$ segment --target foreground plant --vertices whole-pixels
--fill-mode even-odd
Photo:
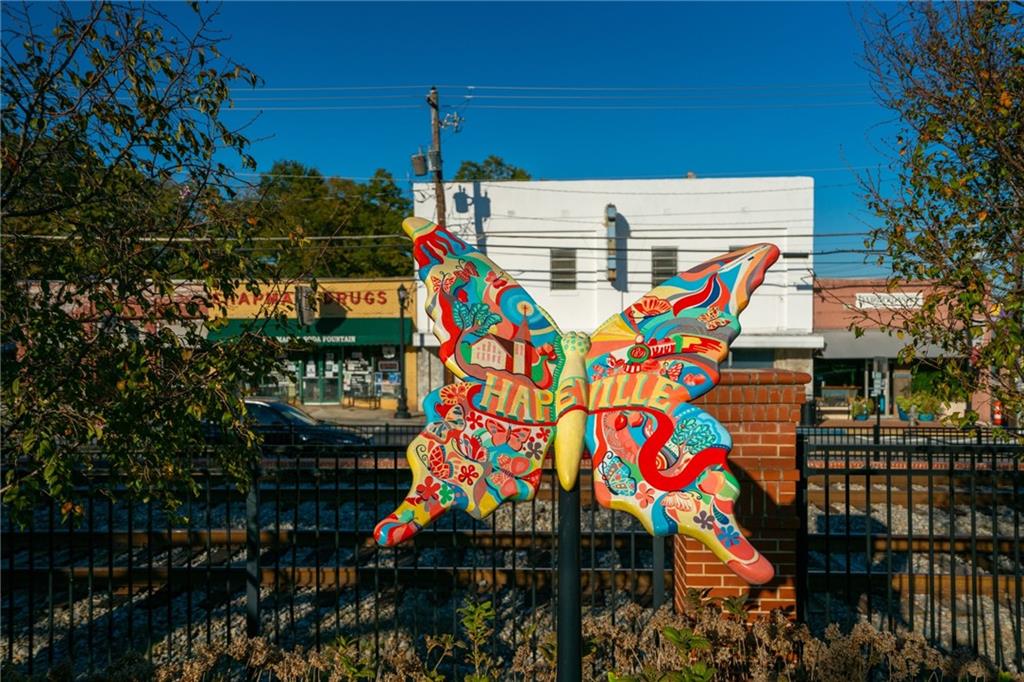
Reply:
[[[252,234],[259,224],[256,202],[233,201],[241,181],[227,164],[254,167],[239,120],[227,122],[231,91],[257,83],[254,75],[218,52],[223,39],[212,26],[217,11],[196,5],[192,13],[170,19],[157,6],[102,3],[69,6],[4,3],[2,137],[2,281],[0,285],[2,373],[3,502],[11,514],[27,513],[38,498],[51,499],[66,518],[83,511],[75,495],[76,471],[97,466],[88,451],[101,450],[112,481],[122,482],[128,493],[163,501],[168,508],[193,484],[190,457],[202,447],[204,418],[235,434],[234,445],[211,453],[215,463],[240,482],[247,476],[254,436],[242,419],[241,385],[259,380],[278,365],[279,345],[253,334],[227,345],[207,341],[205,324],[234,294],[267,294],[278,275],[271,261],[255,257]],[[277,250],[283,252],[297,244],[286,237]]]
[[[706,590],[686,594],[687,610],[677,615],[668,606],[654,612],[634,604],[614,608],[614,616],[589,617],[583,621],[583,679],[589,682],[727,682],[768,681],[847,682],[977,681],[1024,682],[1024,675],[1000,672],[966,654],[946,655],[929,646],[921,634],[882,632],[863,622],[844,632],[833,624],[820,639],[778,611],[748,622],[742,599],[708,600]],[[382,635],[379,660],[371,647],[343,637],[317,651],[299,647],[287,652],[259,638],[220,643],[200,649],[188,659],[154,667],[136,653],[90,679],[120,682],[211,682],[215,680],[272,679],[282,682],[354,682],[371,679],[386,682],[418,682],[523,680],[556,681],[556,644],[549,613],[528,614],[520,624],[520,645],[507,663],[487,650],[491,647],[495,615],[492,603],[467,600],[460,610],[462,632],[417,640],[403,631]],[[72,680],[72,669],[66,664],[48,672],[47,680]],[[24,680],[16,671],[5,669],[2,678],[16,682]]]

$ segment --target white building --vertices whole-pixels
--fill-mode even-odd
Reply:
[[[774,242],[783,253],[740,318],[743,330],[727,363],[734,367],[777,367],[812,372],[812,353],[823,346],[822,336],[813,334],[813,179],[808,177],[481,182],[450,182],[446,184],[447,228],[478,248],[519,281],[552,316],[562,330],[591,331],[669,277],[733,248],[757,242]],[[424,310],[419,310],[414,341],[419,347],[419,398],[450,379],[437,357],[437,343]],[[415,183],[415,215],[437,221],[433,183]],[[609,250],[609,229],[614,236],[614,252]],[[610,266],[614,268],[616,281],[609,280]]]

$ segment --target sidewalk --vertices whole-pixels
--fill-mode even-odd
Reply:
[[[330,422],[344,424],[368,425],[379,424],[392,424],[422,426],[424,422],[424,414],[410,409],[411,419],[395,419],[394,409],[376,409],[352,407],[347,407],[340,405],[303,405],[302,409],[317,418]]]

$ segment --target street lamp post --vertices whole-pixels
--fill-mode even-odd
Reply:
[[[404,285],[400,285],[397,292],[400,311],[399,350],[399,381],[397,401],[397,407],[394,417],[400,419],[407,419],[411,416],[408,409],[405,382],[405,351],[404,328],[404,314],[408,299],[409,292]]]

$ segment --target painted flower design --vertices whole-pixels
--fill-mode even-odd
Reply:
[[[470,428],[474,429],[478,429],[482,428],[483,424],[483,419],[480,413],[475,411],[470,411],[467,416],[466,420]]]
[[[740,533],[730,525],[728,525],[718,531],[717,537],[724,547],[727,548],[740,544]]]
[[[533,441],[526,444],[526,450],[528,455],[534,458],[540,458],[543,454],[543,447],[541,442]]]
[[[629,308],[627,312],[635,319],[649,318],[670,310],[671,306],[668,301],[657,297],[648,295],[644,297]]]
[[[670,492],[663,499],[664,506],[670,508],[679,509],[686,512],[693,511],[694,507],[693,498],[690,493],[682,492]]]
[[[454,488],[446,483],[441,483],[439,494],[439,499],[442,504],[448,504],[454,499]]]
[[[471,465],[467,465],[460,467],[458,478],[459,482],[472,485],[479,476],[479,472]]]
[[[453,405],[459,403],[463,397],[465,398],[471,386],[469,383],[460,383],[445,385],[440,390],[440,397],[443,404],[448,405]]]
[[[420,500],[426,500],[436,498],[441,487],[439,483],[435,481],[432,477],[429,476],[425,478],[424,482],[416,487],[416,492]]]
[[[712,530],[714,523],[714,518],[706,511],[702,510],[695,516],[693,518],[694,523],[703,530]]]
[[[654,503],[654,498],[653,489],[644,483],[641,483],[636,497],[642,510]]]
[[[546,427],[542,427],[537,431],[538,437],[542,440],[547,440],[550,434],[550,429]]]

